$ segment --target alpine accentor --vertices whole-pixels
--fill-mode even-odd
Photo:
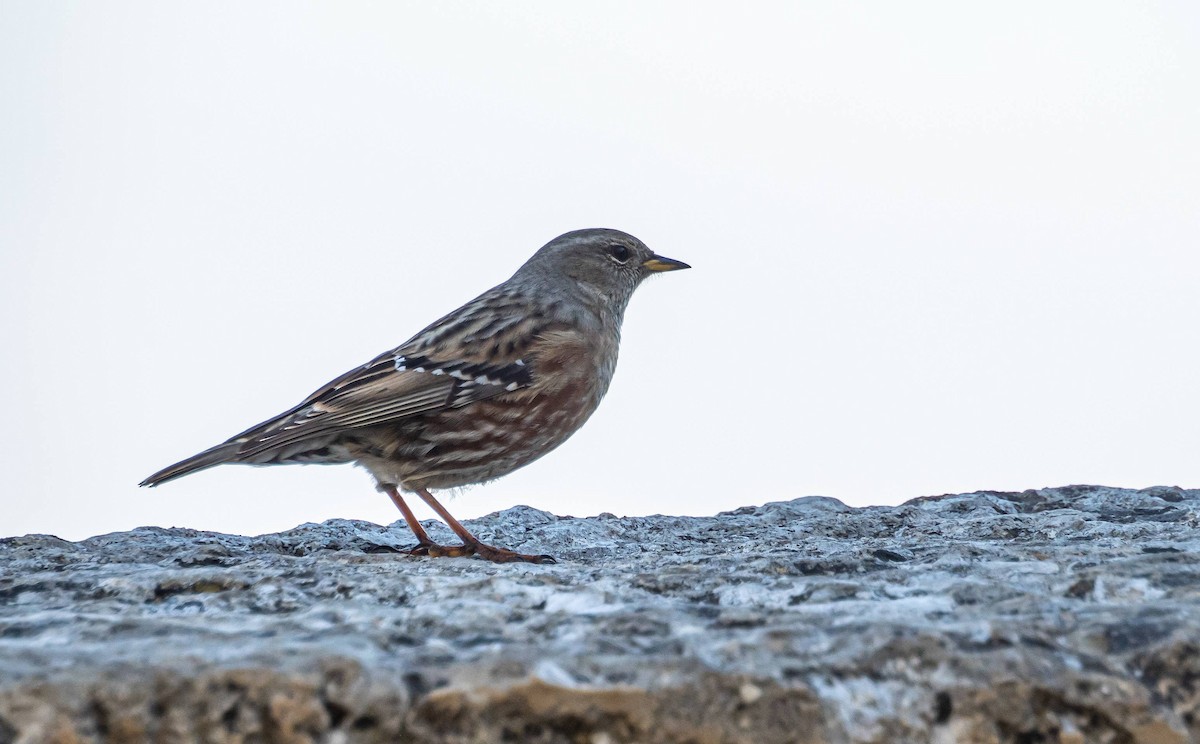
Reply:
[[[506,475],[546,454],[567,440],[594,412],[608,388],[616,366],[622,318],[633,292],[650,274],[689,268],[687,264],[653,254],[638,238],[613,229],[586,229],[563,234],[540,249],[509,279],[432,324],[405,343],[328,383],[295,407],[212,448],[149,476],[141,485],[152,486],[219,464],[357,463],[367,469],[400,510],[419,542],[411,553],[437,557],[475,555],[494,561],[554,562],[550,556],[525,555],[479,542],[428,491],[479,483]],[[400,494],[401,490],[418,494],[464,542],[459,546],[443,546],[432,542]]]

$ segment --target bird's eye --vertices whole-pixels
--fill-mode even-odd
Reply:
[[[619,263],[625,263],[630,258],[631,252],[627,246],[620,244],[615,244],[609,248],[609,255]]]

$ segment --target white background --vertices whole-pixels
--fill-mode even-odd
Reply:
[[[896,502],[924,494],[1084,483],[1200,486],[1200,12],[1196,3],[1020,2],[712,4],[638,3],[5,3],[0,6],[0,386],[4,399],[1,535],[43,531],[71,539],[150,523],[254,534],[338,516],[387,523],[399,517],[363,471],[351,467],[217,468],[150,491],[134,485],[146,475],[289,407],[328,379],[403,341],[430,321],[507,277],[540,245],[570,228],[619,227],[696,268],[647,283],[627,313],[621,364],[607,401],[578,436],[534,466],[449,501],[460,518],[522,503],[564,514],[700,514],[816,493],[859,505]]]

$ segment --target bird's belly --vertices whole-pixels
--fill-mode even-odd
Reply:
[[[447,488],[479,483],[501,477],[530,463],[559,446],[581,427],[597,407],[599,400],[585,385],[567,385],[551,393],[535,393],[524,390],[477,402],[459,409],[449,409],[421,417],[421,421],[397,425],[371,438],[375,444],[368,455],[358,458],[380,481],[394,483],[404,488]],[[377,446],[388,441],[395,443],[392,447]]]

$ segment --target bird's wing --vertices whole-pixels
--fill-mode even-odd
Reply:
[[[428,327],[406,343],[329,382],[292,409],[231,438],[226,444],[238,444],[237,457],[249,458],[269,450],[277,450],[305,440],[319,438],[339,430],[373,426],[439,410],[464,406],[473,402],[527,387],[533,382],[532,369],[521,356],[549,326],[524,302],[493,295],[494,289]]]

